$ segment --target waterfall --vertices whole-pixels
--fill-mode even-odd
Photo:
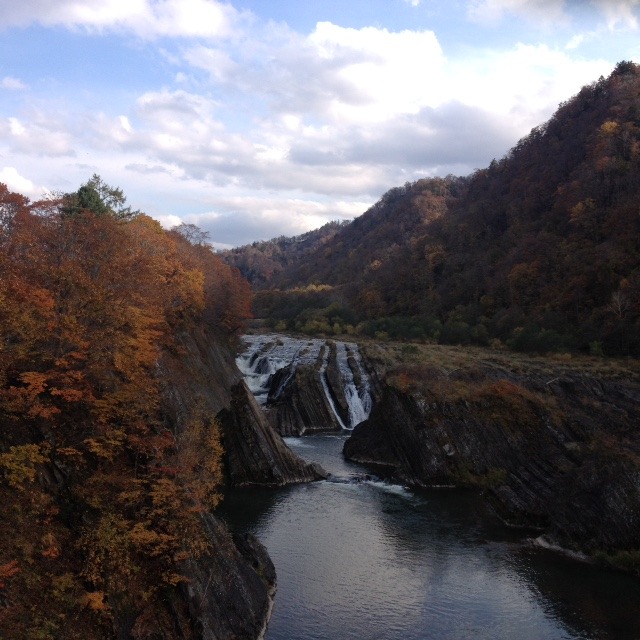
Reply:
[[[326,373],[326,371],[328,364],[330,349],[329,351],[328,344],[325,349],[322,365],[319,372],[321,381],[326,398],[339,424],[342,429],[348,429],[341,418],[329,389]]]
[[[297,367],[303,365],[315,366],[323,348],[322,361],[318,372],[323,391],[331,411],[342,429],[350,430],[368,417],[372,406],[372,402],[369,377],[363,367],[361,355],[355,343],[335,342],[337,368],[339,372],[348,409],[348,423],[341,417],[330,389],[327,377],[327,369],[329,365],[329,347],[325,340],[311,338],[306,340],[277,334],[249,335],[244,337],[245,350],[237,356],[236,363],[246,382],[259,404],[264,406],[275,399],[278,399],[294,377]],[[274,374],[288,366],[288,373],[280,379],[275,390]]]
[[[349,414],[349,428],[352,429],[358,424],[368,418],[371,408],[371,402],[369,380],[363,369],[357,345],[338,342],[336,345],[337,364],[344,384],[344,393],[348,404]],[[355,378],[349,362],[349,355],[351,355],[353,361],[357,366],[361,384],[359,389],[356,383]]]
[[[275,394],[276,398],[293,376],[297,365],[311,363],[316,359],[323,341],[315,339],[305,340],[300,340],[277,334],[249,335],[242,337],[246,346],[246,350],[237,356],[236,363],[246,382],[259,404],[266,405],[271,386],[271,381],[275,373],[291,364],[291,372],[280,385]]]

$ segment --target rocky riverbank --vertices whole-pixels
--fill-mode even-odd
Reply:
[[[179,433],[190,422],[195,410],[207,415],[216,415],[222,429],[226,486],[234,487],[257,486],[276,486],[317,480],[327,475],[319,466],[305,463],[288,449],[280,436],[274,431],[243,380],[235,364],[233,355],[224,342],[202,332],[182,335],[175,349],[165,352],[160,362],[161,375],[164,382],[164,407],[172,429]],[[267,624],[276,587],[275,571],[266,551],[254,537],[233,537],[222,522],[213,514],[203,516],[203,528],[210,543],[210,552],[200,558],[189,560],[182,570],[189,580],[182,592],[186,601],[189,617],[199,639],[210,640],[252,639],[261,637]]]
[[[613,557],[623,554],[632,565],[640,547],[640,378],[636,362],[620,362],[607,365],[602,360],[550,360],[436,346],[396,350],[373,347],[368,348],[369,363],[377,373],[377,388],[380,398],[367,421],[356,427],[343,452],[354,461],[385,466],[396,479],[413,486],[450,485],[480,487],[502,517],[510,523],[535,528],[560,545],[593,553],[602,551]]]

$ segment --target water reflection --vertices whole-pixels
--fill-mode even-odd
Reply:
[[[565,560],[557,555],[526,547],[518,534],[502,526],[474,493],[443,490],[415,492],[369,480],[348,483],[348,479],[363,478],[363,468],[341,459],[342,438],[313,436],[288,443],[304,458],[318,462],[334,475],[333,480],[276,491],[251,491],[227,498],[224,512],[235,528],[253,531],[266,544],[277,568],[279,588],[267,640],[357,639],[404,640],[460,638],[492,639],[588,638],[629,640],[640,637],[640,581]]]

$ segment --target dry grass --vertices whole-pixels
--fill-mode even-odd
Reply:
[[[570,375],[581,375],[601,379],[633,381],[640,383],[640,360],[628,358],[622,359],[603,358],[565,354],[555,354],[548,356],[537,356],[487,348],[423,344],[410,344],[386,342],[359,341],[361,349],[367,358],[385,372],[390,372],[402,366],[428,369],[454,379],[471,376],[476,372],[491,370],[517,376],[532,376],[549,377],[550,382],[555,378]]]

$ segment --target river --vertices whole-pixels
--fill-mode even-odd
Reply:
[[[624,574],[603,570],[530,545],[524,533],[508,529],[490,512],[476,492],[447,489],[413,491],[368,477],[366,468],[345,461],[341,453],[346,435],[332,434],[286,439],[290,447],[304,459],[318,462],[333,475],[326,481],[274,490],[251,490],[228,495],[221,512],[234,530],[254,532],[269,550],[278,574],[278,591],[266,640],[552,640],[559,639],[640,640],[640,581]]]

